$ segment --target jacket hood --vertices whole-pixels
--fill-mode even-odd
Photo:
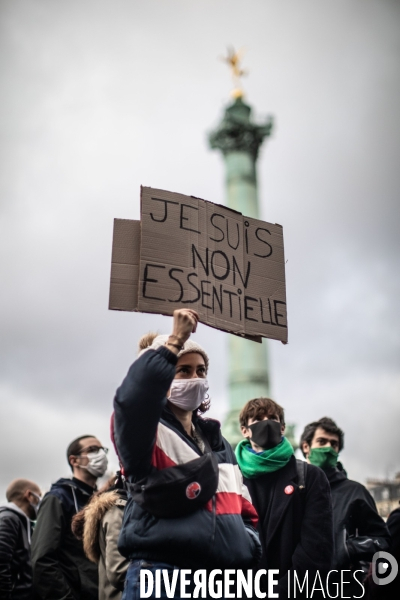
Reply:
[[[100,552],[99,537],[101,522],[107,511],[116,505],[120,505],[123,509],[126,503],[126,492],[122,490],[114,490],[110,492],[105,492],[94,496],[84,510],[84,521],[83,545],[86,556],[93,562],[98,563],[100,559]]]
[[[54,483],[53,483],[49,491],[45,494],[45,498],[49,495],[54,495],[61,501],[67,513],[72,515],[79,512],[79,510],[83,508],[96,490],[96,489],[81,481],[75,478],[61,478]]]
[[[75,482],[70,478],[61,478],[59,479],[51,485],[51,488],[52,490],[57,488],[62,487],[74,485],[75,488]]]
[[[61,478],[51,485],[50,492],[60,488],[69,488],[73,487],[74,489],[78,489],[83,492],[91,495],[93,492],[93,488],[87,484],[74,478]]]
[[[331,485],[334,483],[348,479],[347,478],[347,474],[343,467],[343,465],[339,462],[338,461],[337,466],[337,467],[324,470],[329,482]]]
[[[0,511],[6,510],[10,510],[16,513],[24,518],[24,522],[26,522],[26,523],[28,538],[29,543],[30,543],[31,531],[31,522],[27,515],[14,503],[12,502],[7,502],[1,505],[0,506]]]
[[[0,510],[3,509],[11,510],[17,513],[22,516],[29,522],[29,518],[27,516],[15,503],[11,502],[7,502],[1,505],[0,506]]]

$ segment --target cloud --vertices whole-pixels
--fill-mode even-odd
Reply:
[[[244,66],[251,71],[244,86],[258,119],[272,112],[277,124],[273,135],[263,148],[258,164],[261,217],[284,226],[288,300],[289,344],[269,343],[272,392],[299,430],[307,422],[328,413],[346,430],[346,461],[354,478],[382,474],[395,455],[399,348],[397,299],[399,295],[399,190],[397,158],[399,154],[399,4],[374,0],[324,4],[314,0],[286,4],[256,0],[248,12],[240,2],[127,2],[68,2],[68,6],[43,0],[33,3],[22,0],[2,4],[0,26],[1,95],[0,150],[5,170],[0,185],[0,255],[2,292],[0,296],[0,384],[2,408],[0,447],[6,464],[0,485],[23,473],[45,485],[67,471],[63,456],[68,442],[86,428],[106,438],[113,396],[135,355],[138,337],[150,329],[168,332],[169,318],[107,311],[113,217],[139,218],[139,184],[196,195],[215,202],[225,201],[223,159],[208,150],[206,135],[220,120],[231,84],[226,68],[218,58],[229,43],[248,47]],[[197,336],[211,354],[210,379],[214,416],[222,419],[227,408],[227,336],[202,326]]]

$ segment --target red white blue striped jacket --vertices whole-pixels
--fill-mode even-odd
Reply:
[[[218,420],[198,418],[194,413],[193,418],[196,425],[207,439],[218,462],[219,473],[218,486],[214,497],[202,508],[189,515],[177,518],[156,518],[129,498],[119,541],[119,551],[130,558],[164,562],[178,567],[201,568],[249,568],[255,565],[260,555],[260,545],[255,528],[258,518],[243,480],[233,451],[229,443],[222,437]],[[118,452],[128,479],[133,482],[143,479],[152,472],[188,462],[200,456],[201,452],[166,405],[166,395],[175,374],[176,356],[163,346],[156,351],[149,350],[133,363],[115,398],[115,440]]]

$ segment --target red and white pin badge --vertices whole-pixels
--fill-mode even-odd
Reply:
[[[291,495],[294,491],[294,487],[291,485],[289,485],[284,488],[284,493],[287,495]]]
[[[199,483],[198,482],[194,482],[190,484],[189,484],[186,489],[186,495],[189,500],[197,498],[201,491],[201,487]]]

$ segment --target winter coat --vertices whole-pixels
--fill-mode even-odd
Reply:
[[[32,569],[30,553],[31,522],[23,511],[16,505],[12,501],[0,507],[0,596],[1,600],[31,600],[33,596],[32,581]]]
[[[364,600],[394,600],[400,598],[400,507],[391,512],[387,520],[387,527],[391,537],[391,543],[389,552],[397,562],[399,569],[398,574],[392,582],[384,585],[378,585],[373,581],[372,574],[372,564],[371,566],[367,581],[367,593]]]
[[[388,585],[387,588],[391,590],[392,594],[392,598],[396,598],[400,597],[400,508],[393,510],[389,516],[387,521],[387,525],[389,532],[391,536],[391,542],[390,553],[393,555],[397,562],[399,567],[399,571],[397,576],[393,583]]]
[[[206,505],[188,515],[171,518],[158,518],[129,498],[127,505],[118,546],[122,554],[130,558],[164,562],[182,568],[249,568],[254,564],[260,547],[258,537],[251,524],[256,524],[257,517],[247,491],[243,489],[242,477],[230,444],[222,437],[219,423],[211,419],[197,418],[193,412],[193,422],[207,440],[218,463],[219,480],[216,492]],[[174,377],[177,357],[164,346],[157,350],[149,350],[134,362],[115,397],[115,439],[119,456],[129,481],[134,482],[146,477],[150,474],[174,465],[184,464],[202,455],[201,450],[166,405],[166,395]]]
[[[80,511],[87,503],[95,490],[78,479],[59,479],[44,497],[39,509],[38,517],[32,539],[32,556],[34,589],[37,596],[42,600],[97,600],[98,594],[98,571],[97,566],[87,559],[84,553],[82,542],[76,539],[71,530],[71,522],[73,515]]]
[[[332,497],[335,544],[335,560],[334,569],[343,570],[349,569],[354,572],[358,569],[357,578],[362,583],[368,574],[368,565],[371,561],[374,554],[379,551],[390,551],[390,536],[385,523],[378,513],[373,498],[363,485],[355,481],[349,480],[345,471],[339,461],[337,467],[325,470],[330,484]],[[362,593],[360,584],[355,581],[353,576],[345,592],[350,596],[358,596]]]
[[[264,473],[258,477],[245,480],[255,507],[259,515],[259,531],[263,549],[263,554],[258,569],[279,569],[278,586],[279,598],[287,598],[288,584],[288,570],[295,570],[300,581],[304,579],[307,570],[310,581],[314,578],[313,574],[318,570],[322,577],[330,570],[333,560],[334,549],[333,544],[332,507],[329,485],[326,477],[320,469],[312,465],[305,465],[305,489],[300,490],[297,462],[293,455],[283,468],[271,473]],[[291,574],[290,587],[293,591],[293,575]],[[297,591],[297,597],[302,598],[301,592]],[[315,593],[314,598],[319,597]],[[294,597],[293,592],[290,597]]]
[[[373,498],[363,485],[355,481],[349,480],[341,464],[338,462],[338,467],[325,471],[329,481],[331,489],[333,508],[333,515],[335,542],[335,569],[347,569],[361,561],[371,562],[374,553],[380,550],[390,551],[390,537],[385,523],[378,513]]]
[[[390,551],[396,559],[400,566],[400,508],[399,508],[392,511],[389,516],[387,520],[387,525],[389,532],[391,536],[391,544]],[[399,578],[399,585],[400,583],[400,576]]]
[[[400,507],[391,512],[387,520],[387,526],[391,536],[391,552],[397,559],[400,563]]]
[[[122,523],[123,515],[126,503],[126,492],[122,490],[114,490],[96,495],[86,507],[84,513],[84,524],[83,545],[86,556],[93,562],[98,564],[99,576],[99,600],[115,600],[120,599],[123,590],[126,571],[130,562],[120,554],[117,547],[117,543]]]

